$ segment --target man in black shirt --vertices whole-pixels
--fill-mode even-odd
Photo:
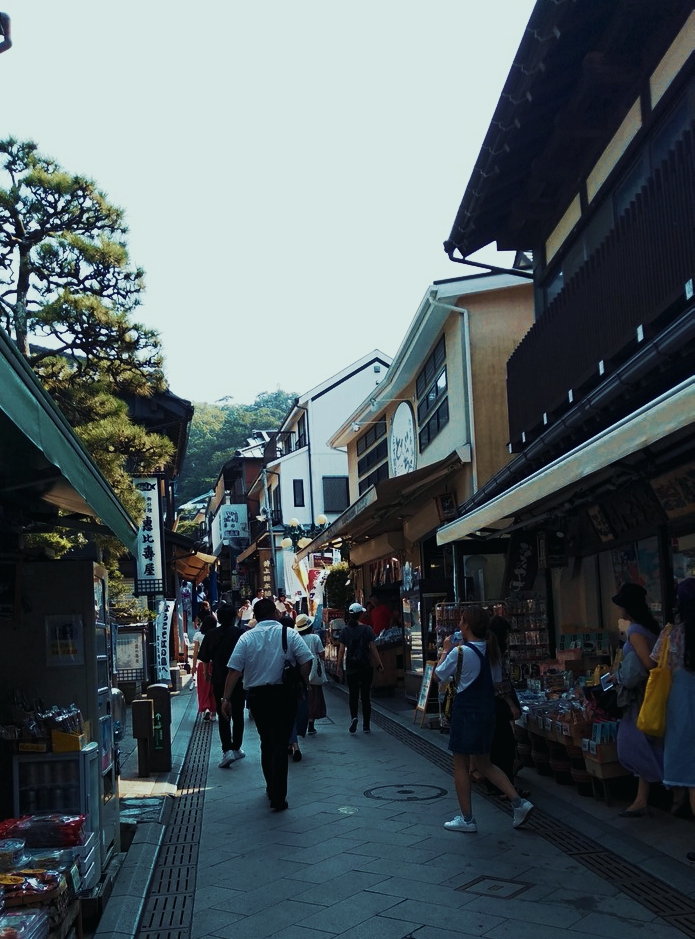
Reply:
[[[218,717],[218,727],[223,754],[218,767],[223,768],[229,767],[234,761],[244,758],[245,754],[241,747],[244,729],[244,712],[245,696],[241,681],[237,684],[231,697],[231,723],[222,713],[222,701],[228,669],[228,662],[239,638],[245,631],[235,625],[237,616],[235,608],[226,604],[221,604],[217,610],[218,627],[205,635],[198,654],[199,661],[212,663],[212,683]]]

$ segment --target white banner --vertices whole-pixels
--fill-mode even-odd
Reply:
[[[157,609],[157,616],[154,623],[155,655],[155,676],[157,681],[170,681],[169,642],[173,614],[175,607],[175,600],[160,600]]]
[[[137,537],[135,595],[162,596],[165,592],[164,584],[161,503],[159,496],[159,482],[157,478],[136,477],[132,480],[135,488],[142,493],[145,501],[145,513]]]
[[[246,504],[222,504],[212,522],[212,550],[214,554],[220,556],[223,545],[230,544],[240,553],[249,543],[248,511]]]

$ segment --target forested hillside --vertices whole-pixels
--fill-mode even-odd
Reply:
[[[181,505],[209,490],[217,479],[224,463],[233,455],[235,450],[246,445],[247,439],[253,430],[264,430],[271,431],[277,429],[296,396],[295,392],[286,392],[279,389],[273,392],[265,392],[258,395],[252,404],[234,404],[224,405],[196,403],[187,452],[177,491],[177,504]]]

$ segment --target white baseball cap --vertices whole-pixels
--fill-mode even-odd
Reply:
[[[349,610],[350,613],[358,613],[365,612],[365,608],[361,604],[356,602],[350,605]]]

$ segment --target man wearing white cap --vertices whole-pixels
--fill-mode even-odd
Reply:
[[[341,678],[344,664],[349,693],[349,704],[351,719],[349,731],[352,735],[356,732],[358,723],[358,708],[360,697],[362,702],[363,732],[370,733],[371,704],[370,695],[373,676],[373,669],[375,662],[379,672],[384,670],[375,642],[375,637],[371,627],[360,622],[360,618],[366,609],[359,603],[353,603],[349,608],[349,616],[348,623],[340,633],[337,663],[337,677]]]

